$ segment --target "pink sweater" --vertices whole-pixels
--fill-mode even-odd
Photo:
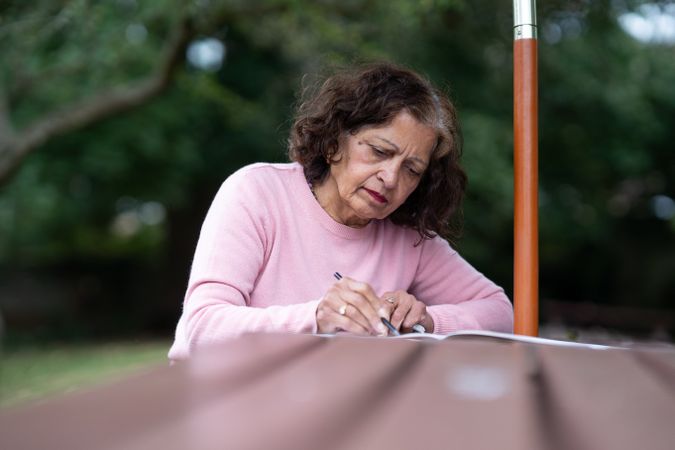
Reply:
[[[300,165],[293,164],[254,164],[238,170],[225,181],[216,196],[204,221],[193,262],[182,314],[177,326],[175,341],[168,354],[171,359],[187,359],[192,349],[219,342],[249,332],[316,333],[315,313],[319,300],[334,282],[334,272],[369,283],[378,296],[387,291],[405,290],[428,305],[427,309],[435,324],[434,333],[446,333],[462,329],[486,329],[511,333],[513,321],[512,305],[502,290],[470,265],[441,238],[425,240],[415,248],[419,236],[417,232],[397,226],[386,220],[373,220],[365,228],[357,229],[337,223],[325,212],[312,195]]]

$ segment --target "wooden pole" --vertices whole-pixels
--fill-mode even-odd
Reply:
[[[537,52],[536,0],[514,0],[514,287],[515,333],[532,336],[538,336],[538,128],[537,119],[538,111]]]

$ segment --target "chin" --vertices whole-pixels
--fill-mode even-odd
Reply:
[[[390,213],[388,212],[386,213],[376,214],[372,214],[370,215],[371,219],[369,220],[383,220],[389,217]]]
[[[388,209],[384,211],[378,208],[375,208],[371,205],[364,205],[366,206],[358,211],[358,216],[365,220],[382,220],[387,218],[394,211],[388,211]]]

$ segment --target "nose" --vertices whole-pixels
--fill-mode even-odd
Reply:
[[[398,165],[393,162],[391,162],[382,166],[378,173],[378,178],[383,182],[385,189],[393,189],[396,185],[398,181],[399,171]]]

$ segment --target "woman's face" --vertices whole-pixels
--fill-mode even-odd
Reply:
[[[359,227],[364,226],[372,219],[384,219],[397,209],[416,188],[429,164],[431,155],[437,136],[433,129],[419,122],[407,112],[403,111],[396,116],[390,124],[380,127],[365,128],[354,134],[348,134],[342,138],[335,160],[331,165],[328,179],[321,187],[327,201],[322,205],[333,218],[346,225]]]

